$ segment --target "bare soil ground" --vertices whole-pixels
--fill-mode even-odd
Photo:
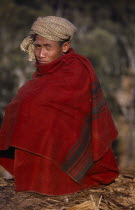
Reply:
[[[41,195],[36,193],[26,192],[14,192],[14,184],[13,180],[6,180],[1,177],[0,180],[0,210],[51,210],[49,209],[58,210],[114,210],[135,210],[135,170],[127,170],[122,173],[119,176],[113,183],[107,186],[82,191],[74,194],[62,196],[51,196]]]

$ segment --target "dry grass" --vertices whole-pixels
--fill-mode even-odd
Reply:
[[[0,177],[0,209],[3,210],[60,210],[131,210],[135,209],[135,171],[131,170],[121,174],[116,180],[116,181],[111,184],[107,186],[87,190],[69,195],[61,196],[49,196],[41,195],[36,193],[22,192],[14,192],[14,188],[13,181],[7,181]]]

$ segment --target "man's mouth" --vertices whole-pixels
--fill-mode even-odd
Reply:
[[[42,61],[38,60],[38,64],[42,64],[41,65],[48,63],[47,61]]]

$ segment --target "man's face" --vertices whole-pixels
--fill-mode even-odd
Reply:
[[[63,55],[63,47],[60,47],[58,43],[53,41],[51,41],[39,35],[36,35],[36,37],[34,43],[34,52],[36,59],[37,63],[40,65],[48,64],[49,63],[55,60],[61,56]]]

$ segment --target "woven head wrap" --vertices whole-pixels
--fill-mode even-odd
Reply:
[[[67,40],[71,41],[75,32],[77,31],[76,27],[70,22],[67,20],[63,18],[54,16],[49,16],[45,17],[40,17],[33,23],[29,36],[24,39],[20,46],[22,51],[24,51],[28,53],[29,57],[29,61],[31,61],[35,60],[34,49],[33,40],[32,35],[37,34],[44,37],[49,40],[58,42],[61,41]]]

